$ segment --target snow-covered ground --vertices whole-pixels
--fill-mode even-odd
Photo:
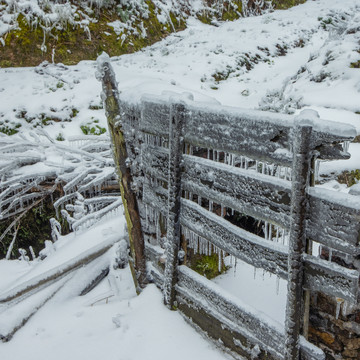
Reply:
[[[217,360],[230,358],[217,349],[187,324],[178,312],[169,311],[163,304],[161,292],[153,285],[149,285],[140,296],[136,295],[129,267],[122,270],[110,270],[111,279],[109,276],[93,290],[85,296],[76,296],[78,289],[82,287],[86,281],[86,272],[79,277],[78,273],[63,280],[67,285],[58,291],[52,299],[29,320],[25,327],[18,331],[10,342],[0,344],[0,358],[4,360],[19,360],[25,358],[34,360],[53,359],[51,360],[78,359],[97,360],[101,358],[123,360],[155,359],[164,360],[168,359],[170,353],[173,360],[183,359],[186,352],[191,350],[191,356],[197,359]],[[58,240],[59,250],[46,259],[48,264],[0,260],[1,276],[0,291],[12,284],[26,280],[37,268],[45,266],[47,271],[55,264],[55,257],[64,261],[70,257],[70,247],[80,243],[85,250],[92,243],[100,242],[117,232],[119,236],[119,219],[113,218],[95,227],[74,235],[67,236]],[[0,304],[0,331],[6,328],[17,316],[14,310]],[[111,249],[104,257],[115,257]],[[31,299],[32,303],[38,299]],[[1,321],[8,321],[8,325]],[[28,304],[29,308],[34,305]]]
[[[205,25],[194,19],[189,21],[187,29],[137,53],[111,59],[123,97],[136,102],[143,94],[160,94],[165,91],[178,93],[191,92],[195,100],[253,109],[257,108],[297,114],[304,108],[319,111],[320,118],[353,124],[360,135],[360,70],[349,66],[360,59],[359,47],[360,33],[357,29],[360,18],[360,0],[315,0],[291,9],[221,24],[217,27]],[[222,354],[187,325],[178,313],[169,311],[163,307],[160,292],[151,284],[139,297],[135,295],[129,270],[118,270],[120,295],[96,302],[104,294],[109,294],[110,288],[107,280],[84,297],[74,296],[61,289],[14,337],[9,343],[0,344],[1,359],[83,359],[98,359],[103,356],[109,359],[134,360],[145,358],[168,359],[170,352],[173,359],[189,357],[196,359],[226,359],[227,355]],[[63,135],[66,144],[75,135],[82,135],[81,126],[106,128],[106,121],[100,98],[101,84],[95,80],[96,63],[84,61],[75,66],[43,64],[35,68],[20,68],[0,69],[0,127],[15,128],[24,135],[36,126],[42,127],[54,138]],[[277,292],[277,279],[257,274],[255,281],[253,268],[238,263],[234,277],[234,268],[214,281],[281,323],[284,318],[285,285],[281,281]],[[0,289],[4,292],[37,271],[41,264],[0,260]],[[81,246],[81,240],[102,241],[110,234],[103,229],[114,232],[123,231],[123,220],[114,219],[93,228],[76,236],[70,235],[61,239],[61,252],[75,242]],[[349,150],[352,156],[351,160],[320,164],[320,174],[327,174],[347,170],[360,169],[360,144],[351,144]],[[343,191],[349,190],[333,181],[326,186]],[[51,262],[52,254],[45,261]],[[55,265],[56,250],[53,256]]]

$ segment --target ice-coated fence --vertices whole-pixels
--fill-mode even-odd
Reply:
[[[107,98],[106,113],[114,112],[111,101],[117,102],[119,114],[108,116],[110,129],[119,129],[125,138],[128,155],[127,163],[132,175],[132,188],[136,193],[147,260],[151,262],[148,267],[153,281],[163,289],[165,303],[172,308],[176,307],[198,327],[231,351],[249,359],[324,359],[323,352],[300,336],[302,330],[306,335],[308,305],[305,294],[318,291],[354,304],[359,303],[359,272],[312,254],[312,241],[348,259],[360,255],[360,203],[357,197],[313,187],[317,160],[347,159],[346,145],[356,134],[354,127],[320,120],[313,111],[305,111],[296,117],[259,111],[251,111],[208,104],[198,104],[187,97],[151,96],[145,97],[139,102],[131,103],[119,98],[109,60],[99,61],[99,72]],[[189,249],[208,255],[215,251],[221,257],[227,254],[288,280],[288,292],[285,329],[275,324],[185,265],[183,259]],[[261,234],[239,227],[232,217],[234,213],[250,217],[263,225]],[[119,147],[113,135],[113,148]]]

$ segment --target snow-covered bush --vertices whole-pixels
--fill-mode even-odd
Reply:
[[[33,132],[29,132],[27,136],[23,135],[4,136],[0,137],[0,175],[2,179],[0,186],[0,219],[10,224],[0,238],[2,245],[7,244],[5,249],[10,248],[9,258],[16,238],[17,229],[11,237],[11,230],[20,224],[28,212],[40,206],[43,201],[54,201],[54,207],[57,211],[58,219],[50,218],[51,234],[52,241],[56,242],[61,235],[60,213],[58,210],[62,208],[61,215],[66,220],[74,231],[88,227],[105,217],[115,216],[121,207],[121,200],[118,193],[107,193],[107,187],[112,189],[117,186],[113,162],[110,150],[110,139],[99,136],[78,142],[79,147],[75,147],[74,141],[69,145],[56,142],[41,128]]]
[[[259,104],[259,109],[265,111],[269,111],[289,114],[293,114],[298,109],[303,108],[302,98],[301,96],[287,95],[284,94],[285,87],[278,89],[268,90],[265,96],[261,100]]]

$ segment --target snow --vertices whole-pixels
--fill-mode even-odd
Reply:
[[[205,25],[192,18],[187,21],[188,28],[136,53],[109,59],[115,71],[122,99],[138,103],[147,94],[163,97],[166,101],[176,96],[190,105],[193,100],[202,109],[226,109],[230,114],[242,111],[249,116],[258,114],[253,110],[266,109],[275,112],[269,116],[273,121],[288,120],[306,110],[318,112],[319,118],[312,113],[310,121],[316,128],[356,135],[342,124],[351,124],[360,133],[360,72],[350,68],[350,63],[359,60],[358,48],[359,34],[349,31],[359,23],[360,0],[310,1],[286,11],[277,11],[258,17],[245,18],[232,22],[217,23],[217,27]],[[172,312],[163,306],[162,295],[153,285],[149,285],[140,296],[136,296],[129,269],[113,271],[112,275],[118,279],[118,296],[107,279],[87,295],[80,297],[69,293],[66,285],[18,331],[10,343],[0,344],[0,359],[9,359],[98,359],[105,356],[109,359],[136,360],[144,358],[169,359],[184,359],[186,343],[193,359],[227,359],[226,355],[217,350],[186,324],[178,312]],[[13,181],[47,172],[66,168],[70,172],[61,175],[69,181],[86,169],[69,160],[69,154],[81,161],[89,154],[81,146],[94,144],[94,137],[83,136],[80,126],[88,123],[107,128],[105,113],[101,106],[101,84],[95,79],[96,63],[92,61],[83,61],[74,66],[44,63],[34,68],[16,68],[0,69],[0,126],[17,127],[22,136],[37,127],[44,128],[53,140],[62,133],[65,139],[64,145],[55,140],[55,147],[41,145],[37,151],[25,150],[39,144],[35,138],[31,140],[31,147],[21,142],[22,161],[34,159],[38,163],[12,170]],[[89,229],[63,236],[52,246],[52,252],[43,262],[0,261],[0,293],[4,293],[49,271],[53,271],[102,242],[117,240],[123,232],[125,220],[121,214],[95,224]],[[263,312],[274,321],[284,324],[286,287],[285,282],[258,271],[254,282],[254,268],[239,261],[228,272],[215,279],[215,283],[240,301],[255,308],[254,313]],[[342,171],[360,169],[360,143],[350,143],[351,159],[320,163],[320,176],[338,174]],[[358,208],[357,196],[341,196],[350,190],[334,180],[313,191],[318,196]],[[104,173],[112,170],[112,160],[94,152],[92,158],[109,167]],[[0,34],[6,33],[12,20],[3,16],[0,25]],[[320,17],[334,19],[331,28],[323,28]],[[0,160],[1,166],[6,166],[12,153]],[[321,187],[342,190],[338,192],[321,191]],[[158,19],[165,22],[166,6]],[[16,140],[11,149],[19,147],[20,137]],[[104,136],[100,141],[108,144],[109,138]],[[339,124],[329,123],[319,119],[328,119]],[[60,156],[58,150],[66,152],[67,156]],[[280,48],[287,53],[280,57]],[[201,0],[196,4],[201,9]]]
[[[251,304],[252,307],[265,314],[274,320],[281,324],[285,325],[285,314],[287,290],[287,281],[260,269],[257,269],[241,260],[231,261],[228,256],[225,260],[225,264],[231,268],[224,273],[212,280],[223,289],[240,299],[246,304]],[[260,294],[266,294],[266,303],[263,298]]]
[[[20,359],[25,357],[30,360],[40,359],[49,356],[54,360],[63,360],[63,358],[97,360],[105,356],[109,360],[113,359],[134,360],[148,358],[167,360],[170,353],[172,359],[177,360],[183,359],[185,352],[178,348],[184,343],[191,351],[191,355],[198,359],[218,360],[231,358],[218,350],[187,324],[178,312],[172,312],[163,306],[161,292],[153,285],[149,285],[137,298],[133,285],[129,268],[118,272],[120,291],[119,297],[112,297],[93,303],[98,299],[105,298],[109,291],[110,286],[106,280],[86,296],[63,299],[61,291],[27,323],[26,327],[20,330],[11,341],[0,345],[0,355],[2,359]]]

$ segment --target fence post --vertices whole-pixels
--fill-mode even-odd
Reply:
[[[124,207],[128,230],[131,254],[134,264],[129,261],[136,289],[138,293],[147,284],[146,264],[144,242],[139,211],[136,196],[131,186],[132,181],[132,177],[128,161],[128,154],[121,121],[121,114],[118,95],[118,90],[114,72],[110,64],[110,59],[104,52],[98,59],[98,75],[102,83],[104,102],[110,135],[111,136],[113,153],[116,170],[119,180],[121,195]]]
[[[285,345],[285,360],[299,360],[299,340],[301,323],[303,318],[302,314],[303,298],[303,266],[302,255],[305,251],[306,237],[306,213],[307,209],[306,190],[309,183],[310,161],[310,140],[312,131],[312,127],[301,122],[297,125],[294,135],[292,183],[291,218],[288,263],[288,290],[286,312],[286,319],[285,330],[286,334]]]
[[[164,302],[169,308],[173,307],[175,299],[175,292],[174,288],[176,281],[176,268],[178,261],[178,252],[180,245],[181,230],[180,227],[180,212],[181,190],[181,162],[184,143],[182,135],[182,130],[185,122],[186,110],[184,104],[178,103],[171,104],[169,134],[169,162],[168,185],[169,194],[168,199],[167,239],[166,248],[166,259],[163,291],[164,297]]]

